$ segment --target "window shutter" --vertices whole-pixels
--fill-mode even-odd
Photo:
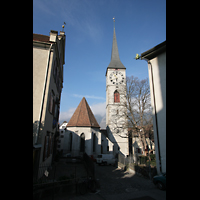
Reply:
[[[118,91],[115,91],[114,94],[114,102],[120,102],[120,95]]]
[[[49,136],[48,141],[48,146],[47,159],[50,155],[51,145],[51,136]]]
[[[52,91],[50,95],[49,106],[49,112],[52,113],[53,111],[53,100],[54,102],[53,97]]]
[[[48,108],[50,113],[50,100],[49,99]],[[51,96],[51,95],[50,95]],[[50,99],[50,98],[49,98]]]
[[[120,98],[118,97],[120,97],[118,92],[117,94],[116,92],[116,102],[120,102]]]
[[[47,138],[46,137],[48,136],[45,136],[45,139],[43,153],[43,161],[45,161],[46,155],[46,142]]]

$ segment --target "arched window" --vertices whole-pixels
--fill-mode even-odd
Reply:
[[[80,152],[85,152],[85,135],[83,132],[80,137],[81,141],[80,142]]]
[[[118,91],[116,90],[115,89],[114,96],[114,102],[120,102],[120,95]]]
[[[95,152],[96,146],[96,134],[93,134],[93,152]]]
[[[69,135],[70,147],[70,151],[72,151],[72,132],[70,132]]]

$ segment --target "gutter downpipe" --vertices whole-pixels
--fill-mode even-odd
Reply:
[[[45,95],[46,89],[47,78],[48,78],[49,65],[51,50],[53,44],[51,44],[50,47],[49,52],[48,61],[46,69],[46,75],[44,85],[43,95],[41,107],[40,112],[39,120],[38,122],[36,135],[35,140],[35,145],[39,144],[38,143],[38,139],[40,128],[42,115],[44,102]]]
[[[152,86],[153,96],[154,107],[155,113],[155,120],[156,128],[157,140],[158,148],[159,164],[160,172],[162,172],[161,158],[160,154],[160,150],[159,137],[158,124],[157,115],[156,106],[155,95],[154,84],[153,73],[152,69],[152,65],[149,59],[145,58],[142,58],[141,56],[141,60],[143,60],[147,61],[148,65],[149,67],[150,65],[151,71]]]

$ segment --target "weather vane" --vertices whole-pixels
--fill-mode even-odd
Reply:
[[[62,29],[63,27],[62,31],[64,32],[64,28],[66,24],[65,21],[63,26],[62,24]]]

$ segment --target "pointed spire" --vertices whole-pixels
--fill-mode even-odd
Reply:
[[[115,29],[115,16],[113,19],[114,24],[113,39],[112,47],[111,60],[109,65],[108,68],[122,68],[126,69],[120,60],[119,55],[118,49],[116,36]]]

